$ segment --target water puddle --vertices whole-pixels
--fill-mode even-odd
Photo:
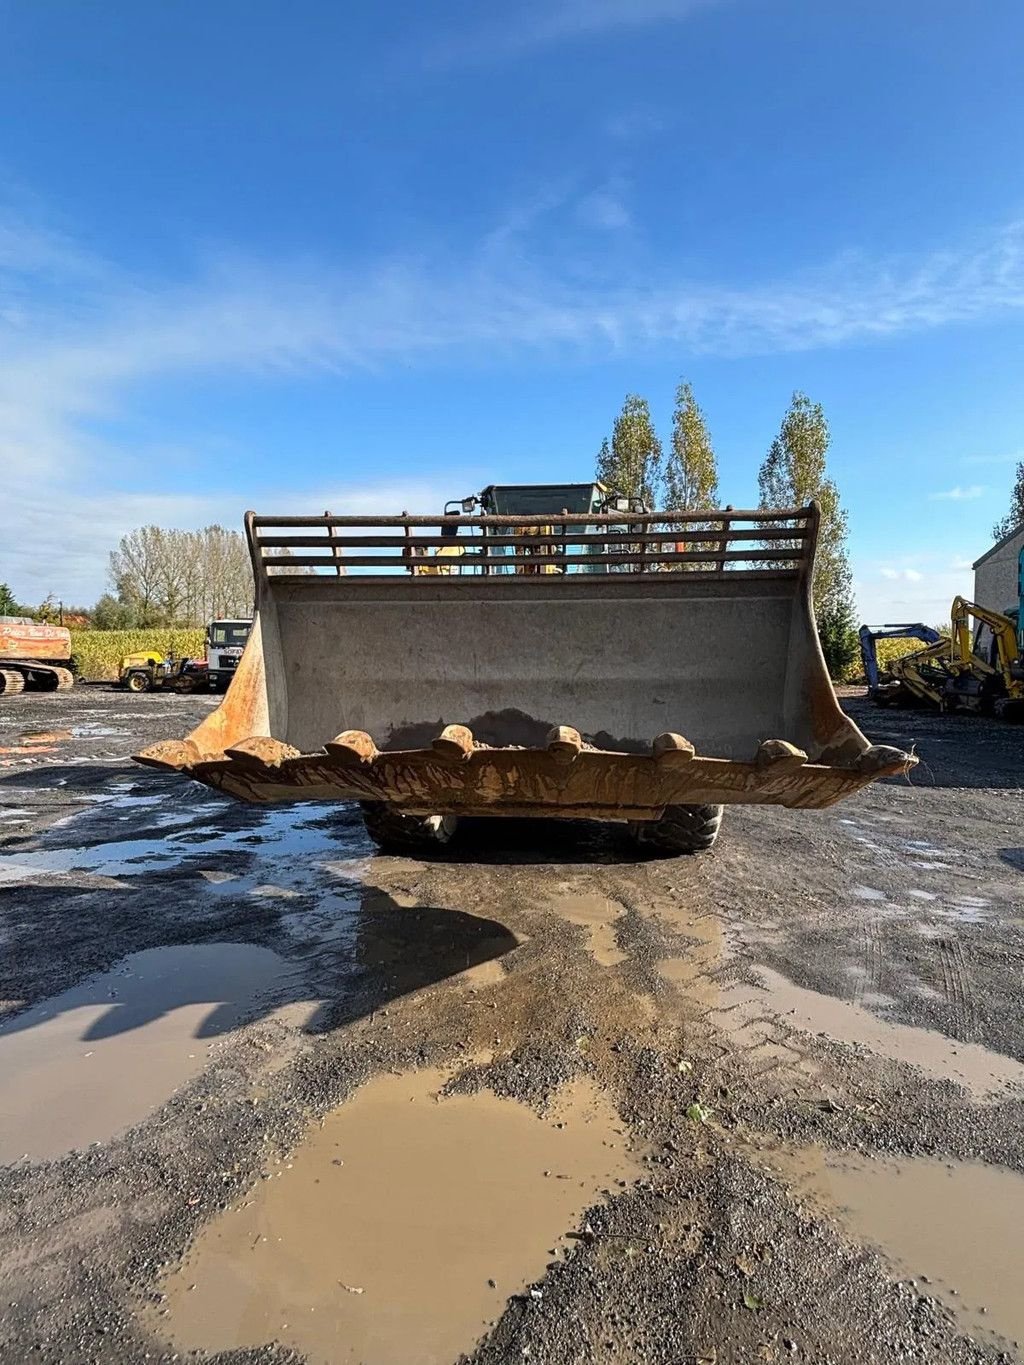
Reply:
[[[202,798],[197,803],[149,819],[149,824],[174,831],[149,837],[109,840],[75,846],[48,847],[9,854],[0,870],[0,881],[17,884],[37,882],[41,876],[75,873],[84,886],[90,877],[141,876],[170,869],[185,861],[199,858],[214,865],[224,855],[246,853],[264,865],[262,872],[233,889],[236,894],[267,882],[267,865],[273,868],[275,886],[310,891],[310,865],[318,863],[339,880],[357,881],[367,861],[360,857],[337,861],[346,843],[364,843],[362,833],[325,819],[323,809],[281,807],[259,812],[239,828],[218,832],[203,826],[203,815],[212,807],[222,812],[222,803]],[[136,806],[159,803],[163,798],[128,797],[111,804],[124,805],[124,821],[137,820]],[[65,839],[69,822],[84,817],[79,811],[52,826]],[[104,818],[109,818],[110,806],[104,806]],[[172,828],[177,824],[189,826],[178,831]]]
[[[686,925],[685,932],[697,940],[689,953],[661,960],[659,968],[664,979],[677,987],[690,1002],[707,1010],[709,1019],[728,1036],[733,1046],[749,1049],[750,1064],[771,1056],[774,1047],[785,1043],[787,1033],[823,1035],[836,1042],[862,1047],[888,1060],[910,1064],[936,1080],[953,1080],[978,1102],[991,1102],[1004,1097],[1008,1088],[1024,1087],[1024,1064],[977,1044],[952,1039],[934,1030],[894,1022],[874,1014],[867,1006],[885,1007],[895,1002],[873,985],[873,977],[856,963],[846,970],[858,1000],[843,999],[797,985],[782,974],[762,965],[751,968],[757,984],[730,979],[722,970],[731,955],[723,925],[712,916]]]
[[[182,1264],[163,1285],[168,1298],[151,1323],[180,1349],[226,1350],[278,1340],[306,1354],[313,1365],[436,1365],[469,1350],[513,1296],[539,1277],[585,1209],[610,1185],[638,1174],[613,1107],[589,1081],[566,1087],[545,1119],[524,1106],[486,1091],[437,1099],[446,1075],[437,1069],[374,1078],[310,1132],[303,1144],[254,1189],[250,1198],[204,1229]]]
[[[782,1016],[786,1025],[811,1034],[822,1033],[839,1042],[860,1045],[887,1059],[908,1063],[938,1080],[951,1080],[962,1086],[976,1101],[999,1099],[1007,1087],[1024,1085],[1024,1064],[979,1045],[951,1039],[934,1030],[890,1022],[849,1001],[798,986],[779,973],[762,966],[754,970],[764,989],[763,1003]]]
[[[304,998],[293,967],[268,949],[246,944],[210,943],[157,948],[133,954],[109,971],[91,977],[62,994],[33,1006],[0,1027],[0,1161],[49,1159],[114,1136],[137,1124],[204,1068],[211,1044],[252,1014],[278,1000]]]
[[[553,901],[552,908],[558,915],[587,930],[589,950],[599,964],[606,966],[614,966],[626,960],[626,955],[618,948],[614,928],[615,922],[624,913],[624,907],[618,901],[596,894],[562,894]]]
[[[855,1240],[876,1246],[901,1275],[918,1279],[920,1292],[941,1298],[955,1313],[963,1329],[974,1336],[1000,1334],[1013,1341],[1024,1340],[1024,1297],[1020,1292],[1020,1229],[1024,1219],[1024,1176],[1003,1168],[976,1163],[950,1163],[924,1158],[875,1160],[856,1154],[811,1150],[772,1152],[768,1158],[802,1199],[836,1219]]]

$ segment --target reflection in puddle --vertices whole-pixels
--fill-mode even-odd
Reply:
[[[637,1174],[611,1104],[587,1081],[566,1088],[547,1117],[487,1091],[436,1099],[445,1074],[429,1069],[374,1078],[309,1134],[304,1144],[255,1189],[249,1199],[204,1229],[181,1267],[165,1282],[167,1315],[154,1318],[156,1330],[171,1335],[176,1346],[220,1350],[282,1340],[323,1365],[349,1360],[364,1365],[432,1365],[470,1349],[509,1298],[543,1273],[552,1248],[612,1179],[625,1180]]]
[[[269,997],[304,998],[293,970],[274,952],[248,944],[212,943],[158,948],[133,954],[112,970],[91,977],[70,990],[26,1010],[0,1028],[0,1160],[49,1159],[94,1142],[105,1141],[144,1119],[205,1066],[210,1040],[224,1035]]]
[[[558,896],[553,903],[554,913],[587,930],[590,951],[598,963],[605,966],[614,966],[626,960],[626,955],[617,947],[614,923],[624,913],[624,908],[619,902],[598,894],[568,894]]]
[[[816,1148],[802,1151],[769,1153],[768,1160],[794,1187],[797,1194],[838,1220],[857,1240],[877,1246],[902,1275],[928,1279],[921,1292],[941,1297],[956,1313],[964,1329],[975,1334],[994,1331],[1013,1339],[1024,1339],[1024,1297],[1020,1292],[1020,1231],[1024,1218],[1024,1176],[1006,1169],[974,1163],[947,1164],[935,1159],[874,1160],[855,1154],[825,1152]]]

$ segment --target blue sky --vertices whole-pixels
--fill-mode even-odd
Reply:
[[[491,481],[584,478],[626,392],[646,395],[667,438],[675,382],[689,377],[713,429],[724,501],[750,505],[760,462],[795,388],[823,403],[833,428],[832,470],[849,511],[859,609],[870,618],[943,617],[1008,501],[1015,459],[1024,457],[1021,320],[1024,312],[1024,9],[1017,0],[857,0],[509,0],[506,4],[228,0],[141,4],[133,0],[0,0],[0,573],[24,599],[93,600],[105,586],[106,553],[132,525],[240,524],[242,511],[428,510]]]

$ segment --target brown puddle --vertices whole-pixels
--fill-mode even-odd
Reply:
[[[563,894],[554,899],[552,908],[558,915],[587,930],[589,940],[588,948],[599,965],[614,966],[626,960],[626,955],[618,948],[615,933],[615,921],[623,914],[624,908],[618,901],[596,894]]]
[[[973,1334],[1001,1334],[1013,1341],[1024,1340],[1024,1297],[1021,1293],[1021,1228],[1024,1223],[1024,1176],[1003,1168],[974,1163],[949,1164],[931,1158],[873,1160],[857,1154],[826,1152],[819,1148],[769,1153],[767,1158],[800,1197],[836,1219],[855,1240],[877,1247],[901,1275],[918,1279],[920,1293],[939,1297],[954,1311],[963,1329]]]
[[[293,1001],[298,996],[290,965],[272,951],[249,944],[212,943],[155,948],[132,954],[110,971],[92,976],[66,992],[34,1006],[0,1026],[0,1161],[10,1162],[25,1156],[41,1161],[110,1138],[141,1121],[205,1066],[211,1043],[252,1013],[258,1001],[283,989]]]
[[[661,960],[660,974],[695,1004],[709,1011],[709,1018],[735,1042],[758,1045],[765,1051],[783,1042],[786,1029],[811,1035],[823,1034],[837,1042],[858,1045],[886,1059],[911,1064],[936,1080],[950,1080],[963,1087],[976,1102],[1002,1099],[1008,1088],[1024,1087],[1024,1064],[978,1044],[962,1042],[930,1029],[889,1021],[864,1006],[874,998],[882,1002],[886,997],[862,993],[864,1005],[799,986],[769,967],[752,967],[758,985],[720,978],[719,970],[732,957],[726,932],[715,916],[687,923],[682,930],[697,940],[689,953]],[[776,1016],[777,1026],[765,1021],[768,1016]]]
[[[613,1107],[589,1081],[566,1086],[547,1117],[488,1091],[436,1099],[446,1075],[436,1068],[372,1079],[309,1133],[304,1143],[236,1206],[203,1230],[179,1269],[166,1280],[164,1312],[152,1311],[151,1327],[178,1347],[215,1351],[281,1340],[322,1365],[436,1365],[468,1351],[503,1310],[506,1300],[543,1274],[551,1252],[605,1187],[638,1174]]]

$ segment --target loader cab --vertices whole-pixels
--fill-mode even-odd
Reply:
[[[479,494],[446,504],[445,513],[509,517],[538,517],[550,514],[556,517],[565,513],[578,515],[603,514],[616,511],[641,512],[647,510],[641,501],[619,495],[602,483],[595,481],[586,483],[519,485],[489,485]],[[546,547],[537,556],[536,573],[596,572],[602,566],[563,562],[566,556],[602,555],[608,546],[590,541],[574,542],[562,529],[562,543]],[[512,525],[504,528],[489,528],[483,539],[511,538],[520,529]],[[576,528],[581,535],[593,535],[601,529],[597,524],[582,523]],[[485,553],[492,557],[506,553],[512,558],[511,549],[492,545],[486,548]],[[467,554],[459,572],[480,572],[472,564],[472,554]],[[511,564],[507,567],[491,568],[490,572],[502,573],[518,571]],[[625,525],[602,528],[614,531],[625,530]]]

